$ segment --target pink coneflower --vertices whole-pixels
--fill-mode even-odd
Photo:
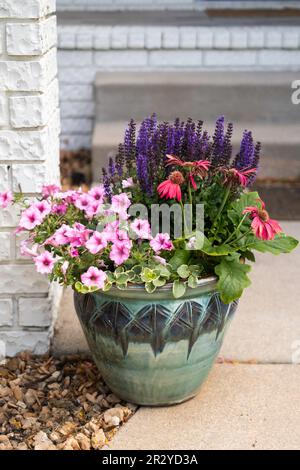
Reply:
[[[58,193],[61,189],[60,187],[55,184],[52,184],[48,185],[43,185],[42,190],[42,194],[44,198],[49,198],[47,197],[53,196]]]
[[[169,251],[173,249],[174,247],[172,242],[168,233],[158,233],[150,242],[151,247],[156,253],[160,253],[160,251],[165,250]]]
[[[45,251],[45,252],[35,257],[34,261],[36,268],[37,272],[44,274],[49,274],[51,273],[55,263],[55,260],[53,256],[49,252]]]
[[[282,229],[276,220],[270,219],[268,212],[265,209],[265,205],[263,201],[260,201],[261,205],[261,208],[254,206],[249,206],[244,209],[243,214],[248,214],[252,220],[251,226],[254,233],[257,238],[264,240],[273,240],[276,234],[282,232]]]
[[[99,289],[103,289],[106,278],[106,275],[104,271],[100,270],[96,267],[91,266],[86,273],[82,274],[81,276],[81,280],[83,284],[89,287],[95,286],[99,288]]]
[[[169,176],[168,180],[165,181],[160,184],[157,189],[160,197],[162,198],[171,199],[175,199],[179,202],[180,202],[182,198],[181,187],[185,180],[183,174],[179,171],[173,171]]]
[[[27,209],[22,213],[19,226],[24,229],[31,230],[38,225],[42,224],[42,216],[40,212],[36,207],[32,206]]]
[[[229,169],[225,169],[221,170],[223,173],[225,177],[224,182],[232,182],[240,185],[246,187],[249,181],[249,178],[257,173],[257,169],[255,168],[244,170],[238,170],[235,168],[231,168]]]
[[[149,222],[146,220],[137,218],[130,224],[131,228],[140,239],[149,239],[151,235],[151,231]]]
[[[95,254],[106,247],[107,245],[107,238],[106,234],[102,233],[96,231],[86,243],[85,245],[88,250],[93,254]]]
[[[11,191],[10,190],[0,193],[0,207],[4,209],[11,203],[13,199],[13,195]]]
[[[115,243],[114,243],[111,249],[109,256],[111,260],[115,262],[116,265],[120,265],[129,258],[130,254],[130,250],[127,243],[117,242]]]
[[[184,161],[173,155],[168,155],[167,153],[166,157],[167,159],[166,166],[171,165],[179,166],[185,168],[190,168],[192,172],[192,174],[196,174],[201,177],[207,176],[206,175],[206,174],[211,164],[208,160],[188,161]]]

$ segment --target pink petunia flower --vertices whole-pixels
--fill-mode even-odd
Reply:
[[[95,254],[106,247],[107,245],[107,237],[105,233],[101,233],[96,231],[86,243],[85,245],[88,250],[93,254]]]
[[[67,190],[69,191],[62,192],[57,194],[56,196],[64,201],[68,204],[74,204],[79,197],[81,196],[82,192],[81,190]]]
[[[42,190],[42,194],[44,198],[48,198],[48,197],[56,195],[61,189],[60,187],[55,184],[51,184],[49,185],[43,185]]]
[[[128,178],[124,180],[122,180],[122,187],[125,189],[129,188],[133,186],[134,186],[133,178],[131,177]]]
[[[75,223],[73,227],[69,227],[67,231],[66,229],[65,235],[68,239],[68,243],[73,247],[85,246],[85,244],[88,240],[91,232],[93,231],[89,229],[85,229],[87,228],[81,224],[77,223]]]
[[[52,213],[59,215],[64,215],[67,211],[68,206],[67,205],[66,203],[63,203],[59,204],[55,204],[52,209]]]
[[[89,287],[93,286],[97,286],[98,288],[103,289],[106,278],[106,275],[104,271],[100,270],[97,268],[93,266],[89,268],[87,272],[81,275],[81,280],[83,284]]]
[[[99,214],[100,210],[101,212],[102,204],[95,200],[92,200],[85,210],[86,215],[88,218],[92,218]]]
[[[127,210],[131,204],[131,202],[127,194],[126,193],[122,193],[118,195],[114,195],[112,198],[111,209],[113,212],[118,214],[120,218],[126,220],[128,217]]]
[[[50,274],[52,271],[55,263],[55,259],[50,252],[46,251],[45,252],[35,257],[34,261],[36,268],[37,272],[44,274]]]
[[[129,258],[130,254],[130,249],[128,246],[128,244],[120,242],[115,242],[117,243],[114,243],[111,249],[109,256],[111,260],[115,262],[116,265],[120,265]]]
[[[244,209],[243,214],[248,214],[252,220],[251,226],[254,233],[257,238],[264,240],[273,240],[276,234],[283,232],[283,231],[279,224],[276,220],[270,218],[268,213],[265,209],[265,205],[263,201],[260,201],[261,205],[261,208],[254,206],[249,206]]]
[[[98,185],[100,186],[93,187],[88,193],[94,201],[99,202],[97,203],[102,204],[104,199],[105,194],[105,190],[103,185]]]
[[[79,256],[79,251],[75,248],[71,247],[70,250],[70,256],[74,258],[75,257]]]
[[[0,193],[0,207],[4,209],[11,203],[13,199],[13,195],[11,191],[10,190]]]
[[[120,221],[116,220],[115,221],[107,223],[104,228],[103,233],[105,233],[108,238],[109,241],[113,241],[115,237],[116,232],[119,226],[119,222]]]
[[[117,229],[114,233],[110,235],[109,240],[110,241],[114,243],[119,243],[124,244],[127,248],[131,249],[132,245],[132,241],[131,241],[127,232],[127,231],[121,229]]]
[[[168,233],[158,233],[150,242],[150,243],[151,248],[157,253],[161,253],[159,252],[163,250],[171,251],[174,247],[172,242]]]
[[[85,193],[83,193],[77,198],[74,204],[78,209],[86,211],[90,205],[92,201],[93,200],[89,194]]]
[[[34,204],[33,207],[36,207],[40,213],[43,218],[51,212],[51,204],[48,202],[44,200],[40,201],[39,201]]]
[[[65,260],[61,266],[61,270],[64,275],[65,275],[69,266],[69,262],[66,259],[66,262]]]
[[[41,224],[43,219],[41,214],[39,210],[34,206],[31,206],[22,213],[20,220],[19,226],[24,229],[31,230],[36,226]]]
[[[38,244],[34,244],[31,246],[30,247],[29,240],[22,240],[20,244],[20,251],[21,255],[25,257],[26,256],[33,257],[37,256],[38,252]]]
[[[157,255],[153,256],[153,259],[158,263],[162,265],[166,265],[167,263],[166,259],[163,258]]]
[[[149,239],[151,236],[151,231],[149,222],[146,220],[137,218],[130,224],[131,228],[140,239]]]
[[[69,238],[67,235],[68,231],[70,230],[70,226],[64,224],[50,237],[50,241],[54,242],[56,247],[57,246],[63,245],[69,243]]]

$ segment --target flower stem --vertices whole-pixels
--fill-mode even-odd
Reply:
[[[214,222],[212,226],[212,229],[215,228],[216,225],[221,215],[227,201],[230,194],[231,186],[229,185],[226,190],[224,197],[217,214],[215,218]],[[214,240],[215,239],[217,231],[216,231],[214,236]]]
[[[247,214],[245,214],[236,228],[232,234],[228,237],[224,243],[225,244],[229,242],[234,236],[237,233],[244,221],[247,216]]]
[[[251,227],[248,231],[243,234],[238,238],[237,239],[230,242],[230,244],[235,243],[236,243],[246,236],[250,234],[252,232],[252,228]]]
[[[189,198],[189,202],[192,206],[193,201],[192,197],[191,186],[190,181],[188,181],[188,190]]]

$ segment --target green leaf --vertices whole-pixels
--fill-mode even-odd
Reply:
[[[221,263],[215,267],[215,272],[219,278],[218,282],[217,287],[220,293],[221,299],[223,302],[227,304],[239,298],[242,294],[243,290],[251,284],[251,282],[247,275],[247,273],[251,270],[250,266],[240,263],[239,259],[240,255],[236,254],[229,257],[222,259]]]
[[[284,234],[277,234],[273,240],[265,241],[257,239],[251,240],[253,241],[246,245],[248,249],[253,249],[262,252],[268,252],[273,254],[278,255],[282,253],[288,253],[292,251],[297,246],[299,242],[295,238],[288,236]]]
[[[151,282],[147,282],[149,283],[145,283],[145,289],[148,293],[152,293],[156,290],[156,286]]]
[[[186,290],[186,288],[185,284],[178,280],[175,280],[173,284],[173,294],[175,298],[179,298],[183,296]]]
[[[108,281],[106,281],[104,285],[103,291],[106,292],[110,290],[112,286],[112,283]]]
[[[83,285],[80,281],[77,281],[75,284],[75,290],[79,292],[84,294],[94,292],[100,289],[96,286],[87,286]]]
[[[198,280],[196,276],[192,275],[190,275],[188,279],[188,287],[192,288],[196,288],[198,284]]]
[[[153,280],[153,285],[156,287],[161,287],[165,285],[166,283],[166,279],[162,278],[158,278],[158,279]]]
[[[189,266],[185,264],[182,264],[177,270],[178,275],[182,278],[185,279],[189,276],[190,273]]]
[[[255,262],[256,261],[255,256],[252,252],[253,251],[247,250],[245,251],[243,251],[243,256],[247,259],[252,262]]]
[[[178,271],[177,270],[181,265],[186,264],[187,264],[189,260],[191,255],[191,251],[186,250],[182,250],[178,249],[179,250],[176,250],[174,255],[173,256],[169,261],[169,263],[174,271]]]
[[[211,244],[209,240],[205,238],[203,247],[201,251],[202,251],[206,254],[212,256],[225,256],[229,254],[234,253],[237,249],[229,245],[223,245],[215,246]]]
[[[235,226],[237,226],[241,220],[243,216],[242,212],[246,207],[251,206],[258,206],[259,195],[256,191],[254,192],[247,192],[242,194],[240,198],[232,203],[229,210],[228,211],[228,216]]]
[[[141,274],[141,278],[143,282],[148,283],[146,282],[151,282],[159,277],[159,273],[158,272],[147,267],[144,267]]]
[[[128,274],[124,272],[125,273],[116,274],[116,284],[123,284],[128,282],[129,278]]]

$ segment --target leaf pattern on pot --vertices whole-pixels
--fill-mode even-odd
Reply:
[[[111,298],[95,294],[81,294],[75,293],[75,306],[81,321],[92,333],[94,337],[98,334],[113,336],[115,342],[122,348],[123,356],[126,356],[130,342],[141,342],[150,344],[155,356],[162,352],[168,342],[184,340],[188,340],[188,358],[194,345],[201,334],[215,332],[215,340],[217,341],[224,328],[228,318],[235,312],[238,302],[236,301],[228,305],[224,304],[221,300],[218,293],[214,293],[202,296],[198,299],[189,299],[172,302],[160,301],[145,304],[137,307],[136,302],[128,300],[116,301]]]

